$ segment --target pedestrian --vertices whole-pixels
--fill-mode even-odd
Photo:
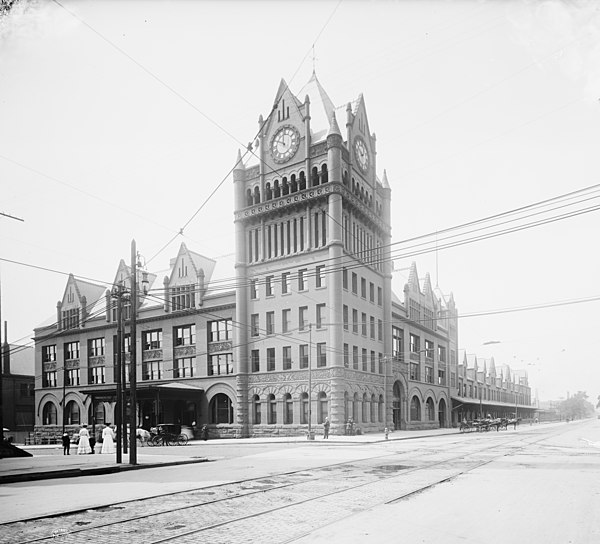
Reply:
[[[115,453],[114,434],[114,430],[109,426],[111,425],[107,423],[102,433],[102,437],[103,443],[101,453],[104,454],[110,454]]]
[[[64,433],[62,436],[63,454],[64,455],[70,455],[70,437],[68,433]]]
[[[330,424],[329,420],[326,416],[326,418],[323,425],[324,433],[323,439],[328,439],[329,435],[329,432]]]
[[[351,423],[351,419],[349,418],[346,423],[345,429],[345,433],[346,435],[350,435],[351,433],[351,428],[352,424]]]
[[[77,452],[78,455],[92,453],[93,451],[90,446],[90,437],[89,432],[87,429],[87,425],[84,424],[79,432],[79,440]]]
[[[206,424],[205,423],[202,427],[200,432],[202,440],[206,441],[208,438],[208,428]]]

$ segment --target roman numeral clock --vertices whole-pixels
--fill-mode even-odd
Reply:
[[[296,154],[300,141],[300,135],[297,129],[290,125],[285,125],[277,131],[271,139],[270,150],[273,160],[278,163],[284,163],[288,161]]]

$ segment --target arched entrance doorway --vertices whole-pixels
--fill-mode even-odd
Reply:
[[[401,430],[401,413],[402,391],[402,386],[399,381],[395,381],[393,388],[393,401],[392,405],[393,425],[394,430]]]
[[[438,415],[439,427],[442,428],[446,427],[447,420],[446,417],[447,410],[446,403],[444,399],[440,399],[439,405],[438,408]]]

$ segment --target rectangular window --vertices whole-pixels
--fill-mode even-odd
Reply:
[[[349,345],[345,343],[343,345],[343,355],[344,367],[348,368],[349,366]]]
[[[376,372],[376,359],[375,352],[372,350],[371,349],[370,356],[370,362],[371,372],[374,373]]]
[[[195,337],[196,333],[196,328],[194,324],[174,327],[174,346],[186,346],[195,345],[196,341]]]
[[[306,269],[300,269],[298,272],[298,290],[303,292],[306,288]]]
[[[410,379],[415,381],[419,381],[420,379],[419,364],[411,362],[410,365]]]
[[[428,366],[425,366],[425,381],[428,383],[433,383],[433,368]]]
[[[79,308],[74,308],[68,310],[62,311],[62,329],[64,330],[71,329],[79,327]]]
[[[352,326],[353,331],[351,332],[358,334],[358,311],[354,308],[352,311],[352,322],[353,328]]]
[[[254,300],[258,298],[257,281],[256,279],[251,279],[250,282],[250,299]]]
[[[284,345],[282,354],[283,364],[283,369],[286,370],[290,370],[292,367],[292,363],[291,346],[285,346]]]
[[[325,309],[326,305],[324,304],[317,304],[316,307],[316,327],[320,329],[320,328],[324,327]]]
[[[392,329],[392,356],[400,361],[404,361],[404,343],[403,330],[397,327],[393,326]]]
[[[69,386],[76,386],[80,385],[80,369],[78,368],[73,368],[75,369],[71,369],[67,370],[66,379],[66,385]]]
[[[252,350],[251,352],[251,356],[252,372],[259,372],[260,370],[260,354],[259,350]]]
[[[290,309],[283,309],[282,312],[282,333],[286,333],[290,331],[291,323],[290,319],[291,311]]]
[[[368,369],[368,364],[367,349],[363,348],[362,349],[362,370],[366,372]]]
[[[189,285],[174,287],[170,288],[171,300],[171,306],[174,311],[183,310],[195,307],[195,285],[191,284]]]
[[[159,380],[163,378],[163,361],[149,361],[142,363],[142,380]]]
[[[42,347],[42,362],[55,362],[57,356],[56,345],[48,345]]]
[[[266,313],[266,333],[267,335],[271,335],[275,333],[275,327],[274,312],[272,311]]]
[[[299,367],[302,368],[308,368],[309,361],[308,348],[308,344],[303,344],[299,346]]]
[[[369,287],[369,299],[371,303],[374,303],[375,299],[374,296],[375,291],[374,286],[375,288],[374,283],[370,282]]]
[[[222,319],[224,320],[213,321],[209,322],[209,332],[210,330],[209,342],[221,342],[229,340],[232,340],[233,336],[232,331],[232,319]],[[191,343],[195,343],[194,339]],[[195,330],[194,333],[195,336]]]
[[[281,274],[281,282],[282,294],[287,294],[289,291],[289,278],[290,274],[289,272],[285,272]]]
[[[367,293],[366,283],[366,279],[363,277],[361,277],[361,297],[366,299]]]
[[[259,335],[259,314],[252,314],[251,317],[251,336],[254,337],[258,337]]]
[[[343,289],[347,290],[348,288],[348,272],[346,268],[344,267],[342,270],[342,275]]]
[[[43,381],[42,385],[44,388],[49,387],[56,387],[57,383],[57,375],[56,371],[47,371],[43,372]]]
[[[317,288],[322,287],[324,287],[324,279],[323,272],[325,268],[325,266],[324,265],[320,265],[316,267],[316,286]]]
[[[359,365],[359,361],[358,348],[357,346],[353,346],[353,369],[358,370]]]
[[[378,322],[378,330],[377,337],[378,335],[378,340],[381,341],[383,340],[383,321],[379,319]]]
[[[79,359],[80,354],[79,351],[79,341],[76,341],[65,343],[64,348],[64,354],[65,360],[72,360]],[[96,340],[103,340],[99,344],[102,349],[102,356],[104,353],[104,338]],[[89,353],[92,355],[92,352]]]
[[[441,369],[439,369],[438,372],[438,385],[442,385],[442,386],[446,385],[445,371]]]
[[[195,357],[189,357],[185,358],[179,358],[174,361],[173,376],[175,378],[180,378],[193,377],[193,370],[195,362]]]
[[[144,351],[157,349],[161,349],[162,345],[162,330],[154,330],[152,331],[144,331],[142,338],[142,348]]]
[[[208,375],[224,375],[233,374],[233,354],[229,353],[225,353],[221,354],[211,355],[209,359]]]
[[[267,348],[267,371],[274,371],[275,369],[275,348]]]
[[[370,322],[369,320],[370,328],[370,337],[371,339],[375,339],[375,318],[372,316],[370,316]]]
[[[410,336],[410,352],[413,354],[418,354],[420,351],[420,337],[416,335],[411,333]]]
[[[299,307],[299,331],[303,331],[308,323],[307,322],[307,317],[308,307],[306,306],[301,306],[303,307]]]
[[[326,358],[326,343],[317,343],[317,367],[325,367],[327,363]]]
[[[368,326],[367,317],[366,313],[361,313],[361,333],[363,336],[367,336],[367,330]]]
[[[358,279],[357,274],[353,272],[352,275],[352,292],[353,294],[357,294],[358,288]]]
[[[101,384],[105,383],[105,366],[99,366],[97,367],[93,367],[89,368],[88,381],[89,384]]]
[[[378,298],[378,305],[381,306],[382,306],[383,302],[383,297],[382,288],[380,287],[377,288]]]
[[[427,360],[433,360],[434,356],[434,342],[430,340],[425,340],[425,356]]]
[[[348,307],[347,305],[343,305],[343,329],[347,331],[349,330],[349,314]]]
[[[104,355],[105,351],[105,342],[104,338],[98,338],[94,339],[90,339],[88,342],[88,356],[100,356]],[[74,357],[77,358],[79,357]]]
[[[445,364],[446,362],[446,348],[443,346],[438,345],[438,362],[441,363]]]
[[[266,277],[266,296],[269,297],[274,295],[273,288],[273,282],[274,276],[271,275]]]

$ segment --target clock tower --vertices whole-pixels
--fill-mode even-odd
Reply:
[[[255,164],[243,164],[240,153],[233,174],[235,202],[236,261],[236,315],[237,339],[234,358],[237,376],[237,417],[242,437],[264,434],[297,434],[319,427],[329,417],[332,432],[342,433],[349,418],[364,430],[383,430],[391,412],[391,387],[387,358],[391,352],[391,262],[388,254],[391,240],[390,213],[391,192],[385,172],[380,180],[376,172],[376,137],[370,132],[363,95],[341,107],[335,107],[314,73],[296,97],[282,79],[271,111],[267,117],[260,116]]]

